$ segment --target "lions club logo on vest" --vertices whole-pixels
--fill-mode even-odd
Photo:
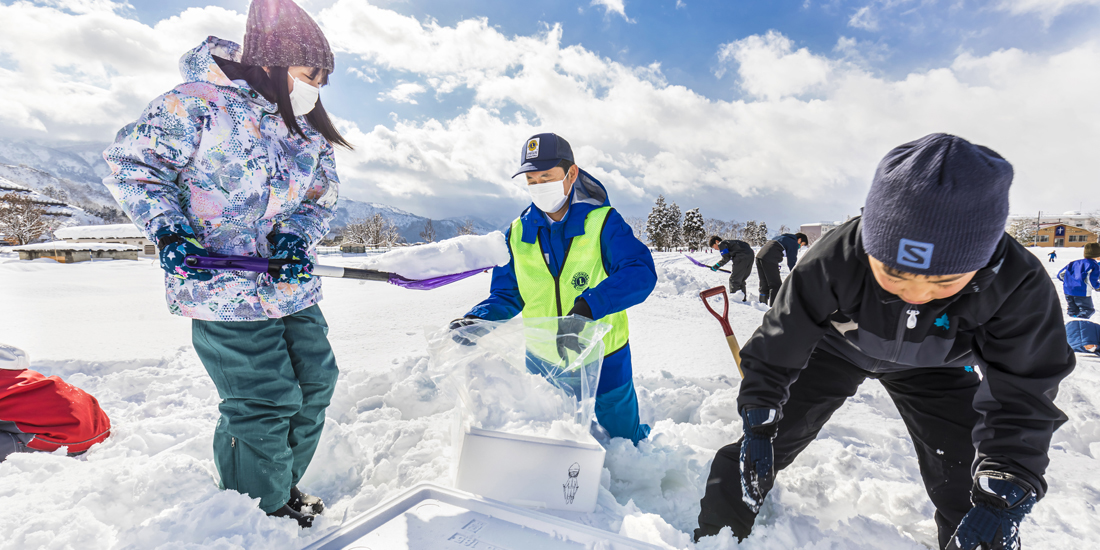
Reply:
[[[532,138],[528,143],[526,147],[526,154],[525,159],[537,158],[539,154],[540,138]]]
[[[578,290],[582,290],[588,287],[590,277],[588,273],[584,272],[578,272],[572,277],[571,283],[574,289]]]

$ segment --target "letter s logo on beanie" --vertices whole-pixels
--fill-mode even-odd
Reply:
[[[906,266],[921,269],[928,269],[931,263],[934,244],[930,243],[925,243],[902,238],[899,243],[897,263]]]

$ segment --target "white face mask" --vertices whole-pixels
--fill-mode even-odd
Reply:
[[[527,185],[527,189],[532,198],[533,203],[544,213],[554,213],[561,209],[568,197],[564,193],[564,179],[558,181]]]
[[[319,96],[319,89],[307,83],[302,81],[291,75],[294,82],[293,90],[290,93],[290,97],[293,115],[296,117],[306,115],[314,109]]]

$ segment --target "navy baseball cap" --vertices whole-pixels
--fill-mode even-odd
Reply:
[[[512,176],[514,177],[527,172],[543,171],[552,169],[563,159],[574,162],[573,153],[569,144],[564,138],[552,133],[536,134],[525,141],[521,154],[521,164],[518,172]]]

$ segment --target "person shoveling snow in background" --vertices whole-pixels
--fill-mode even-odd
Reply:
[[[746,282],[751,272],[754,261],[754,254],[750,245],[743,241],[734,239],[724,240],[717,236],[711,236],[707,244],[721,254],[721,259],[711,267],[712,271],[717,271],[726,263],[732,261],[731,265],[729,283],[729,290],[730,296],[739,290],[743,293],[743,302],[747,300],[747,289]]]
[[[323,238],[335,213],[338,187],[333,144],[350,147],[333,126],[317,95],[334,68],[333,54],[323,33],[307,13],[289,0],[256,0],[250,7],[243,47],[212,36],[182,58],[180,66],[186,82],[154,100],[136,122],[122,129],[104,156],[112,171],[103,181],[126,214],[159,246],[170,312],[192,318],[193,345],[219,391],[221,416],[214,434],[214,455],[222,486],[260,499],[260,508],[269,515],[293,518],[306,528],[324,507],[318,498],[300,493],[296,487],[314,454],[339,372],[327,335],[328,326],[317,304],[321,298],[321,281],[310,274],[315,245]],[[293,259],[274,276],[233,271],[211,272],[186,266],[184,257],[213,254]]]
[[[52,452],[64,446],[68,455],[73,456],[86,452],[91,446],[104,440],[110,435],[110,420],[94,397],[54,376],[48,377],[30,369],[29,358],[22,349],[0,343],[0,462],[12,453],[37,451]]]
[[[624,437],[636,443],[649,435],[650,427],[641,423],[633,381],[626,309],[644,301],[656,286],[656,272],[650,250],[636,238],[620,214],[611,208],[605,186],[576,165],[569,142],[553,133],[542,133],[527,139],[521,151],[518,175],[525,174],[533,203],[512,224],[506,236],[512,260],[493,271],[489,297],[470,310],[464,319],[507,320],[521,314],[525,317],[568,317],[560,322],[563,334],[576,333],[586,321],[596,319],[614,327],[604,338],[605,354],[598,385],[595,408],[598,423],[613,437]],[[464,325],[461,318],[451,324],[454,329]],[[577,327],[568,328],[575,319]]]
[[[1073,261],[1067,265],[1057,274],[1057,278],[1063,282],[1063,289],[1067,305],[1067,314],[1071,317],[1086,319],[1090,318],[1095,312],[1091,291],[1100,291],[1100,266],[1094,258],[1100,257],[1100,243],[1086,243],[1083,252],[1083,259]]]
[[[696,540],[730,526],[738,539],[747,537],[777,471],[786,468],[815,438],[830,417],[867,377],[879,380],[893,400],[913,440],[926,489],[934,505],[940,549],[1019,548],[1019,523],[1046,491],[1045,473],[1052,434],[1067,418],[1053,403],[1060,382],[1075,367],[1075,357],[1067,344],[1057,294],[1041,262],[1004,231],[1013,167],[995,152],[950,135],[933,134],[892,150],[878,166],[863,214],[821,238],[791,273],[773,306],[741,352],[744,375],[737,401],[745,438],[717,451],[702,501]]]
[[[756,263],[759,282],[759,298],[762,303],[773,305],[783,281],[780,272],[780,263],[786,256],[789,269],[793,270],[797,262],[798,251],[803,246],[808,246],[808,237],[802,233],[793,234],[785,233],[767,242],[756,254]]]

